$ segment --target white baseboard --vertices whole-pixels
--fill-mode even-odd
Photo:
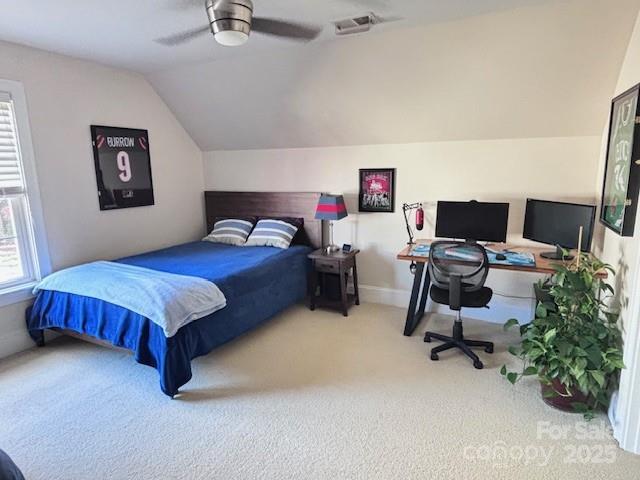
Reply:
[[[25,331],[15,331],[6,333],[0,336],[0,359],[28,349],[34,347],[35,343],[30,338],[25,327]]]
[[[407,307],[410,299],[410,291],[366,285],[359,285],[359,290],[360,298],[363,302],[390,305],[400,307]]]
[[[521,323],[529,323],[533,318],[535,306],[535,301],[529,298],[511,297],[494,295],[488,309],[482,308],[465,308],[463,313],[465,317],[489,322],[502,324],[511,318],[516,318]],[[411,292],[407,290],[394,289],[367,285],[359,285],[360,297],[363,302],[389,305],[404,308],[408,308]],[[435,304],[429,299],[427,305],[426,311],[431,313],[452,314],[447,306]]]

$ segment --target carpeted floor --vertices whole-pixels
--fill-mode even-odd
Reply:
[[[353,308],[348,319],[329,311],[310,312],[300,305],[292,308],[260,329],[194,362],[194,377],[178,400],[170,400],[160,392],[155,370],[136,364],[128,354],[65,338],[0,362],[0,444],[21,467],[28,479],[394,479],[600,479],[631,479],[640,477],[640,458],[619,450],[600,418],[585,426],[579,415],[559,413],[543,404],[534,381],[511,386],[498,373],[503,361],[511,361],[505,346],[515,338],[504,333],[499,325],[467,321],[465,332],[469,337],[489,338],[497,342],[495,355],[480,354],[487,367],[479,372],[459,353],[442,354],[440,362],[430,362],[420,334],[408,338],[401,336],[404,314],[402,309],[368,304]],[[449,332],[451,318],[433,316],[419,328]]]

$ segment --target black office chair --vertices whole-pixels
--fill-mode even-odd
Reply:
[[[448,306],[457,313],[453,328],[453,333],[451,337],[432,332],[425,332],[424,342],[431,342],[432,338],[446,342],[431,349],[431,360],[439,360],[438,353],[457,347],[473,360],[474,367],[482,370],[483,364],[470,347],[484,347],[486,353],[493,353],[494,345],[490,342],[464,339],[460,312],[462,307],[479,308],[486,307],[492,297],[492,290],[484,285],[489,269],[489,261],[484,247],[476,243],[453,241],[438,241],[431,244],[429,255],[429,262],[428,266],[432,284],[430,295],[434,302]]]

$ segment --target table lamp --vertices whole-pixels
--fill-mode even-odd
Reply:
[[[336,195],[322,194],[319,200],[316,211],[315,218],[319,220],[328,220],[330,229],[330,242],[327,248],[327,253],[333,252],[339,249],[334,243],[333,238],[333,221],[339,220],[347,216],[347,212],[343,196],[341,195]]]

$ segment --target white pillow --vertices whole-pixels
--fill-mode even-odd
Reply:
[[[245,244],[254,224],[248,220],[228,218],[229,219],[222,219],[215,222],[214,227],[210,234],[202,240],[217,243],[226,244],[239,246]]]
[[[298,227],[282,220],[270,219],[263,219],[258,221],[255,227],[251,233],[244,246],[270,246],[285,249],[289,247],[298,229]]]

